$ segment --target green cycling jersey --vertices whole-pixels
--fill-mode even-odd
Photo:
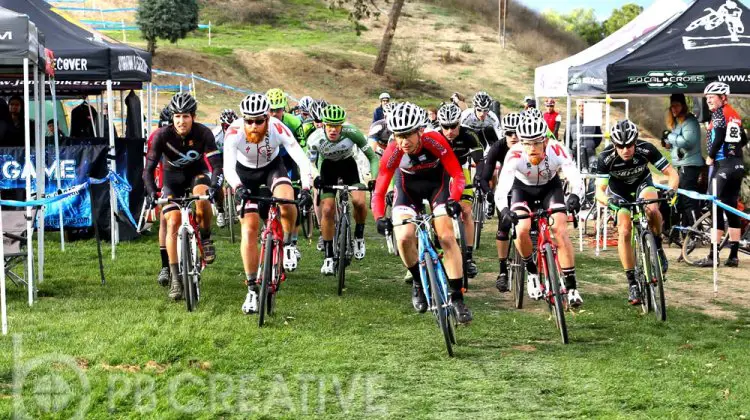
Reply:
[[[328,139],[324,128],[317,129],[308,137],[308,153],[312,162],[317,162],[319,170],[324,160],[338,161],[354,157],[354,146],[358,147],[366,156],[370,165],[370,172],[374,178],[378,172],[379,162],[378,157],[369,145],[365,136],[361,131],[351,124],[343,124],[339,139],[335,142]]]

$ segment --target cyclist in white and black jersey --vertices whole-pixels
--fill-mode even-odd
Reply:
[[[387,122],[387,117],[389,114],[391,107],[396,103],[385,102],[382,107],[385,118],[372,123],[369,129],[367,139],[368,139],[368,143],[372,149],[378,156],[382,156],[389,142],[392,138],[392,132],[388,129]],[[373,174],[373,178],[377,175]]]
[[[253,94],[246,97],[240,104],[242,119],[235,122],[228,128],[223,160],[227,181],[235,190],[238,198],[245,198],[259,195],[262,186],[269,188],[274,197],[293,200],[294,194],[291,181],[280,154],[280,147],[284,147],[299,168],[302,189],[299,200],[301,206],[311,204],[310,189],[311,167],[303,150],[288,128],[279,120],[269,115],[270,104],[265,94]],[[241,252],[248,291],[242,310],[246,313],[256,312],[258,291],[257,279],[258,259],[258,234],[260,219],[258,204],[248,200],[244,207],[245,214],[242,219]],[[297,216],[297,208],[293,205],[281,205],[281,221],[284,232],[284,268],[290,271],[295,270],[298,262],[291,243],[291,235]]]
[[[502,139],[502,133],[500,120],[496,114],[490,110],[492,103],[492,98],[485,92],[480,91],[473,97],[473,108],[468,108],[463,111],[461,117],[461,125],[475,131],[479,136],[485,151],[499,139]]]
[[[223,152],[224,139],[228,128],[238,117],[234,110],[230,109],[223,109],[220,115],[219,122],[220,124],[212,130],[218,150]],[[224,227],[226,223],[226,219],[224,205],[224,194],[229,193],[225,188],[222,188],[217,191],[215,202],[217,213],[216,223],[218,227]]]
[[[546,137],[547,126],[543,118],[523,118],[516,129],[521,142],[510,149],[503,164],[495,194],[496,205],[501,211],[501,223],[505,229],[517,221],[516,216],[529,214],[541,206],[545,209],[567,208],[571,212],[577,212],[580,208],[580,198],[583,193],[583,180],[566,147],[557,141]],[[551,216],[553,220],[550,226],[558,247],[560,265],[570,306],[578,308],[583,302],[576,285],[574,250],[567,229],[568,220],[566,213],[556,213]],[[517,237],[515,244],[524,260],[528,274],[527,283],[529,296],[534,299],[542,298],[539,282],[537,267],[532,258],[531,219],[518,220],[516,231]],[[571,186],[571,193],[565,202],[562,184],[557,171],[563,172]],[[508,193],[511,193],[510,205],[508,201]]]

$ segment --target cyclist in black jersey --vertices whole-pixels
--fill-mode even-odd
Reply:
[[[197,103],[193,97],[186,93],[178,93],[171,99],[170,108],[173,113],[173,125],[162,127],[156,133],[149,149],[143,174],[144,184],[148,194],[147,199],[152,207],[156,200],[158,190],[154,178],[156,166],[161,162],[163,170],[162,197],[183,197],[189,189],[192,194],[213,196],[217,189],[221,187],[223,180],[221,155],[217,148],[213,133],[205,126],[194,121]],[[182,286],[178,274],[177,231],[181,223],[181,216],[177,205],[166,205],[161,211],[167,222],[167,248],[171,277],[170,299],[180,300],[182,296]],[[215,250],[210,239],[212,210],[209,202],[204,200],[196,202],[196,219],[199,226],[206,262],[211,264],[215,259]],[[207,174],[209,170],[206,160],[210,166],[210,179]]]
[[[611,137],[612,142],[597,158],[597,173],[601,175],[609,175],[609,178],[598,178],[596,182],[596,197],[599,202],[610,207],[617,213],[618,239],[618,251],[629,285],[629,302],[633,305],[641,304],[634,271],[635,263],[631,240],[632,223],[630,210],[621,207],[621,203],[629,203],[640,199],[657,199],[658,195],[649,168],[649,163],[668,177],[669,194],[673,195],[679,186],[679,174],[653,144],[638,140],[639,132],[635,124],[628,120],[623,120],[618,122],[612,130]],[[646,206],[646,215],[651,230],[654,234],[663,272],[667,271],[668,263],[662,247],[662,217],[657,202]]]

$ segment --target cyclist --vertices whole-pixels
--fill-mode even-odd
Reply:
[[[159,217],[159,243],[161,260],[162,264],[157,280],[159,284],[165,287],[170,284],[170,274],[169,261],[166,244],[167,225],[165,217]],[[158,124],[159,128],[172,124],[172,113],[167,104],[162,110],[160,114]],[[163,179],[162,168],[160,162],[155,170],[155,182],[157,188],[161,188]],[[154,130],[150,135],[147,142],[147,151],[150,150],[154,138],[158,130]],[[152,221],[155,219],[155,214],[159,212],[156,207],[154,210]]]
[[[321,99],[313,102],[310,106],[310,111],[311,121],[303,124],[303,135],[307,142],[309,139],[310,135],[318,129],[323,127],[322,116],[322,111],[328,104],[325,100]],[[318,192],[314,191],[313,201],[314,205],[314,210],[317,220],[321,220],[321,209],[320,211]],[[323,238],[320,234],[316,247],[319,252],[324,250]],[[313,162],[313,171],[316,166],[314,161]]]
[[[162,196],[171,197],[182,197],[189,188],[195,196],[208,194],[212,198],[223,182],[221,159],[221,152],[217,149],[214,137],[210,129],[203,125],[194,121],[197,105],[196,101],[189,93],[177,93],[172,99],[169,106],[173,114],[173,125],[162,127],[157,131],[147,155],[143,178],[151,208],[156,200],[158,191],[155,181],[155,171],[158,164],[162,163],[163,179]],[[167,228],[167,251],[169,259],[171,278],[170,298],[177,300],[182,298],[182,285],[179,279],[177,245],[177,231],[181,223],[181,216],[175,204],[163,206],[162,215],[166,218]],[[206,263],[213,263],[216,257],[214,247],[210,238],[212,210],[209,201],[201,200],[196,203],[196,220],[199,227]],[[212,169],[208,178],[206,160]]]
[[[473,99],[473,108],[468,108],[462,112],[461,121],[461,125],[473,130],[477,133],[482,143],[482,147],[486,150],[496,141],[502,137],[501,130],[500,121],[497,115],[490,110],[493,100],[486,92],[481,91],[476,93]]]
[[[530,214],[540,206],[545,209],[567,208],[568,212],[577,212],[580,208],[580,198],[583,191],[583,183],[581,175],[570,157],[568,150],[558,141],[546,138],[547,124],[541,117],[524,117],[517,126],[517,134],[521,141],[509,150],[502,168],[495,195],[495,200],[501,212],[500,224],[505,231],[516,221],[516,215]],[[567,229],[568,219],[566,213],[553,213],[550,226],[557,244],[559,260],[567,294],[568,304],[572,307],[580,307],[583,301],[577,289],[575,270],[574,251]],[[518,220],[515,244],[524,261],[528,273],[527,284],[529,296],[533,299],[542,298],[537,267],[532,258],[533,245],[530,237],[531,219]],[[562,184],[558,175],[558,170],[562,171],[570,183],[572,192],[565,201]],[[511,193],[510,208],[508,204],[508,192]]]
[[[219,117],[220,124],[213,131],[217,147],[221,152],[223,149],[224,140],[226,131],[233,121],[235,121],[238,117],[234,110],[230,109],[223,109]],[[216,204],[217,214],[216,222],[218,227],[224,227],[226,223],[226,218],[224,206],[224,188],[217,190],[215,206]]]
[[[235,190],[238,198],[244,199],[259,195],[261,186],[267,186],[275,197],[286,199],[295,199],[292,184],[280,153],[282,144],[300,169],[302,188],[299,201],[301,206],[311,203],[309,189],[310,185],[310,166],[305,154],[286,126],[278,119],[269,115],[270,103],[266,95],[256,93],[245,97],[240,104],[242,119],[234,122],[229,128],[224,151],[223,163],[228,182]],[[247,201],[244,206],[244,215],[241,221],[241,252],[248,290],[242,309],[245,314],[257,312],[258,235],[260,219],[258,202]],[[284,250],[283,267],[291,272],[297,268],[297,258],[292,249],[291,234],[297,214],[295,205],[280,205],[281,218],[284,234]]]
[[[545,101],[546,110],[543,115],[543,117],[547,124],[550,131],[554,138],[558,138],[558,134],[561,123],[561,116],[555,109],[556,101],[552,98],[547,98]]]
[[[444,137],[437,132],[425,133],[422,128],[424,111],[412,103],[400,103],[391,109],[388,119],[388,127],[394,134],[394,141],[389,144],[384,154],[372,199],[372,211],[377,223],[378,232],[383,234],[392,228],[392,221],[384,217],[386,191],[395,173],[395,194],[392,216],[394,220],[403,220],[415,216],[423,207],[422,200],[427,198],[436,216],[457,215],[461,212],[460,200],[466,183],[458,161]],[[436,217],[434,221],[434,226],[444,253],[443,261],[448,279],[451,299],[456,312],[458,323],[469,323],[473,316],[464,301],[462,288],[463,278],[461,254],[454,235],[452,221],[445,217]],[[397,239],[400,256],[413,277],[412,302],[414,309],[421,313],[427,310],[426,299],[420,280],[415,229],[414,225],[406,224],[398,227],[393,231]]]
[[[494,186],[494,181],[496,178],[497,167],[501,166],[504,162],[509,149],[519,142],[516,130],[521,118],[518,113],[510,113],[503,116],[502,121],[502,127],[504,136],[504,140],[499,141],[492,145],[485,156],[481,171],[479,171],[474,184],[479,184],[479,189],[485,194],[489,194]],[[499,274],[496,280],[496,287],[500,292],[504,293],[509,291],[508,282],[508,269],[507,262],[510,242],[509,229],[504,229],[502,223],[499,223],[496,235],[496,242],[499,264]]]
[[[704,91],[712,116],[707,131],[707,137],[708,157],[706,162],[709,166],[713,166],[712,177],[717,180],[717,190],[715,194],[719,201],[734,207],[738,202],[742,180],[744,175],[743,154],[742,149],[747,141],[740,116],[737,112],[728,102],[728,96],[731,90],[727,84],[719,82],[713,82],[706,87]],[[720,222],[725,214],[728,226],[730,255],[725,262],[725,266],[738,267],[738,252],[741,233],[741,220],[738,216],[730,212],[725,212],[721,207],[717,207],[717,217]],[[709,252],[708,256],[697,263],[702,267],[713,267],[713,254]],[[715,234],[716,241],[720,241],[724,234],[723,229],[718,228]]]
[[[382,107],[385,118],[374,122],[371,125],[368,134],[368,139],[370,146],[378,156],[382,156],[383,153],[392,137],[392,133],[387,126],[387,117],[391,108],[394,104],[389,102],[385,102]]]
[[[629,284],[629,302],[633,305],[640,304],[639,292],[635,277],[635,264],[631,241],[632,226],[630,210],[621,207],[623,203],[628,203],[640,199],[657,199],[658,195],[649,168],[649,163],[669,177],[668,184],[672,195],[680,183],[678,173],[652,143],[638,140],[639,134],[637,126],[629,120],[620,120],[613,128],[611,134],[612,143],[599,154],[597,161],[597,174],[609,175],[609,178],[597,178],[596,183],[596,198],[599,203],[607,205],[617,213],[618,239],[618,253]],[[653,203],[646,206],[646,215],[650,228],[654,235],[663,272],[666,273],[668,265],[662,246],[662,218],[658,203]]]
[[[437,119],[440,125],[440,131],[446,138],[463,169],[466,184],[471,183],[470,165],[469,158],[477,165],[476,172],[481,172],[482,168],[483,151],[478,136],[472,131],[464,127],[460,126],[461,112],[460,108],[454,103],[449,103],[441,106],[437,113]],[[473,260],[474,224],[472,208],[474,189],[465,189],[462,194],[461,203],[463,223],[465,227],[466,255],[465,267],[469,278],[474,278],[478,273],[478,268]]]
[[[299,110],[299,114],[298,117],[302,120],[303,124],[307,122],[311,121],[310,114],[310,107],[314,101],[313,97],[307,96],[303,96],[298,102],[297,106]]]
[[[376,175],[379,163],[377,156],[367,143],[365,136],[353,125],[346,123],[346,112],[340,106],[331,104],[324,108],[322,118],[323,128],[315,131],[311,136],[308,143],[310,160],[317,163],[320,176],[316,178],[314,184],[319,193],[322,217],[320,221],[325,255],[321,273],[325,275],[334,275],[334,258],[333,239],[335,226],[334,221],[336,212],[335,197],[335,190],[322,187],[326,185],[337,185],[340,178],[345,185],[357,185],[362,186],[358,166],[354,154],[355,146],[364,153],[369,161],[371,173]],[[352,191],[353,216],[355,221],[354,240],[354,257],[359,260],[365,257],[365,247],[364,232],[367,213],[365,191]]]

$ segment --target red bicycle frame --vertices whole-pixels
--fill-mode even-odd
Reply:
[[[200,231],[193,212],[189,212],[189,222],[195,233],[197,240],[198,247],[200,260],[201,264],[201,270],[205,269],[207,265],[204,256],[204,251],[200,234]]]
[[[545,282],[540,282],[540,288],[549,304],[553,304],[553,293],[551,289],[547,289],[546,282],[549,278],[550,269],[557,270],[558,275],[562,271],[559,264],[557,248],[555,244],[551,239],[549,218],[555,213],[566,213],[566,208],[557,208],[555,209],[539,209],[535,211],[527,216],[519,216],[518,219],[531,219],[532,223],[537,222],[537,242],[536,246],[537,252],[537,263],[542,262],[538,266],[538,270],[542,270],[545,276]],[[555,267],[549,267],[545,258],[544,247],[549,244],[554,256]],[[559,291],[563,294],[568,293],[562,283]]]
[[[274,239],[273,259],[272,265],[283,265],[283,254],[281,245],[283,242],[283,229],[279,219],[278,205],[274,203],[270,207],[266,224],[261,234],[262,244],[260,255],[260,261],[263,261],[265,252],[268,252],[265,245],[267,236],[270,235]],[[286,275],[285,271],[281,270],[280,283],[285,281]],[[273,289],[274,294],[277,290],[278,286],[279,285],[272,281],[270,283]],[[262,280],[259,272],[257,280],[258,284]]]

